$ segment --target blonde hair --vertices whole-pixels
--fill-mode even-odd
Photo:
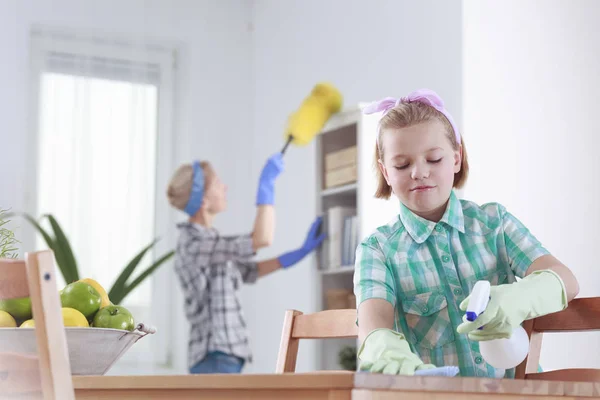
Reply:
[[[410,103],[402,103],[387,112],[380,120],[379,129],[375,151],[374,162],[378,183],[375,195],[376,198],[388,199],[391,195],[392,189],[387,183],[383,175],[378,166],[378,160],[383,160],[384,154],[384,150],[382,144],[382,136],[385,129],[399,129],[409,127],[421,123],[436,120],[440,121],[443,125],[446,131],[446,135],[454,150],[459,150],[462,143],[462,154],[461,167],[459,172],[455,173],[453,185],[454,189],[463,187],[467,180],[469,169],[467,154],[464,142],[464,137],[461,137],[461,145],[457,142],[455,134],[451,124],[445,116],[434,108],[426,104],[419,102],[412,102]]]
[[[167,189],[167,196],[170,204],[175,208],[183,211],[185,208],[189,200],[191,192],[193,179],[193,167],[190,163],[182,165],[176,170],[171,179]],[[200,163],[205,175],[205,181],[204,192],[206,192],[210,183],[213,172],[211,165],[207,162],[204,161]]]

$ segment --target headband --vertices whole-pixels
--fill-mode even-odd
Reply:
[[[363,114],[371,114],[379,112],[383,112],[382,117],[390,110],[402,103],[410,103],[419,102],[432,107],[444,115],[451,125],[454,132],[457,143],[461,144],[461,138],[459,132],[453,119],[449,112],[445,109],[443,100],[433,91],[429,89],[419,89],[409,94],[408,96],[397,99],[390,97],[385,98],[379,101],[374,102],[363,108]]]
[[[189,199],[185,207],[184,212],[191,216],[195,215],[200,208],[202,204],[204,189],[204,177],[203,170],[199,162],[195,161],[193,164],[193,179],[192,186]]]

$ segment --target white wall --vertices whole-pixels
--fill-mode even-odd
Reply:
[[[1,119],[0,140],[3,152],[0,158],[3,174],[3,184],[0,193],[0,207],[23,209],[27,195],[25,178],[28,159],[33,156],[26,146],[29,114],[29,31],[32,23],[61,28],[121,35],[126,39],[142,42],[148,40],[167,41],[179,47],[179,64],[177,76],[175,120],[176,162],[188,162],[192,157],[209,158],[230,186],[230,211],[216,222],[223,231],[230,232],[239,228],[238,220],[247,221],[254,197],[249,184],[251,169],[235,167],[238,159],[252,165],[253,154],[247,151],[251,138],[252,102],[251,45],[249,28],[250,2],[237,0],[202,1],[186,0],[165,1],[159,0],[97,1],[61,0],[54,1],[16,0],[0,0],[0,50],[2,54],[0,66],[0,110]],[[173,300],[175,338],[180,342],[173,357],[176,372],[186,372],[187,328],[183,315],[183,303],[179,295],[179,288],[175,280],[173,285],[178,296]],[[143,367],[129,372],[146,373]]]
[[[109,0],[100,3],[91,1],[59,0],[53,2],[0,0],[0,46],[7,61],[0,63],[0,107],[3,123],[0,133],[1,144],[11,147],[0,158],[3,169],[12,172],[0,195],[0,205],[19,209],[25,202],[25,176],[28,153],[25,143],[28,118],[28,30],[33,23],[127,35],[141,41],[149,38],[179,42],[181,55],[177,80],[176,106],[177,160],[182,162],[194,157],[209,158],[229,185],[229,211],[215,221],[224,233],[251,230],[257,179],[264,160],[283,145],[282,131],[288,114],[296,109],[315,83],[321,80],[330,80],[341,90],[348,105],[383,97],[403,95],[416,88],[429,87],[439,92],[460,124],[462,98],[461,1],[422,1],[376,0],[369,2],[355,0],[259,1],[230,0],[217,2],[184,0],[166,2],[158,0],[121,2]],[[307,312],[316,311],[317,295],[313,289],[318,277],[311,257],[289,271],[279,272],[244,290],[243,296],[252,337],[255,360],[244,372],[272,372],[275,365],[284,310],[293,307]],[[304,148],[290,148],[285,156],[286,170],[277,183],[277,232],[274,246],[259,254],[259,258],[272,257],[300,245],[315,214],[314,157],[312,145]],[[174,356],[175,372],[185,371],[187,327],[182,315],[180,296],[174,300],[176,338],[181,341]],[[314,370],[316,366],[315,346],[302,344],[298,364],[298,371]]]
[[[598,174],[600,167],[597,108],[600,103],[600,57],[597,50],[600,46],[597,24],[600,14],[600,3],[593,0],[562,1],[558,0],[513,0],[500,2],[473,0],[466,0],[463,5],[464,19],[464,122],[466,142],[472,166],[472,173],[465,192],[467,197],[479,202],[499,201],[520,218],[551,252],[574,271],[580,283],[580,297],[600,296],[600,278],[596,253],[598,236],[596,226],[600,220]],[[545,337],[541,365],[546,369],[570,367],[600,367],[600,363],[595,356],[600,350],[600,338],[596,333]]]
[[[296,109],[318,80],[332,81],[342,92],[347,106],[387,96],[400,96],[420,87],[429,87],[439,92],[460,123],[462,95],[461,14],[461,1],[420,1],[376,0],[368,2],[355,0],[312,0],[298,1],[256,0],[253,9],[253,89],[254,116],[252,152],[258,159],[265,159],[270,153],[280,150],[283,143],[283,130],[287,116]],[[275,276],[267,277],[245,293],[248,299],[255,297],[247,312],[256,350],[255,363],[248,371],[271,372],[275,365],[284,309],[293,308],[308,312],[316,311],[317,295],[314,288],[319,278],[312,262],[304,261],[291,270],[280,272]],[[309,225],[315,215],[314,147],[291,147],[285,154],[286,171],[278,181],[276,198],[278,223],[274,247],[264,252],[264,257],[273,256],[301,243]],[[315,346],[309,342],[301,345],[297,369],[301,371],[315,370],[316,366]]]
[[[281,148],[285,120],[318,80],[330,80],[342,90],[347,104],[404,94],[418,87],[431,87],[440,93],[464,130],[473,171],[465,195],[476,201],[501,201],[528,225],[547,247],[578,274],[582,296],[598,295],[599,275],[594,273],[594,223],[599,220],[597,174],[594,108],[600,101],[598,92],[600,60],[596,51],[600,44],[595,25],[600,15],[600,3],[593,1],[506,1],[502,3],[471,0],[437,1],[359,0],[297,1],[258,0],[196,1],[95,1],[58,0],[53,2],[0,0],[0,48],[3,54],[0,72],[0,108],[2,117],[0,165],[5,172],[0,206],[18,209],[25,203],[25,175],[29,151],[25,146],[28,118],[28,30],[32,23],[129,35],[137,39],[168,39],[181,44],[176,101],[177,161],[185,161],[193,157],[209,158],[229,185],[230,211],[218,219],[217,226],[227,233],[250,229],[257,176],[267,156]],[[283,313],[288,307],[315,312],[316,296],[312,289],[318,277],[310,259],[292,269],[266,278],[243,293],[255,350],[255,362],[245,372],[271,372],[275,363]],[[273,247],[260,254],[260,258],[274,256],[300,244],[315,212],[313,147],[288,149],[285,171],[277,185],[278,233]],[[544,350],[543,362],[546,369],[564,365],[597,366],[583,354],[597,354],[599,343],[595,336],[587,342],[572,339],[549,341],[560,345],[551,352]],[[180,372],[184,369],[187,330],[176,298],[176,329],[180,344],[173,360]],[[298,368],[301,372],[315,368],[314,346],[302,346]],[[461,17],[466,25],[461,38]]]

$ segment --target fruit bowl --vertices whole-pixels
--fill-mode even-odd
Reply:
[[[139,323],[133,331],[104,328],[88,328],[66,327],[65,329],[72,375],[104,375],[134,343],[148,334],[154,334],[156,329]],[[9,349],[15,353],[36,355],[36,343],[35,330],[31,328],[0,328],[0,349]]]

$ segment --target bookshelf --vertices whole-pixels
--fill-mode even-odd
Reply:
[[[323,227],[328,236],[317,253],[318,283],[318,304],[321,310],[336,308],[351,308],[356,306],[353,294],[354,255],[356,247],[360,241],[378,227],[390,221],[398,214],[399,204],[395,199],[383,200],[375,198],[376,181],[373,160],[378,115],[363,115],[360,110],[361,103],[333,116],[316,138],[316,192],[317,212],[324,216]],[[319,370],[341,369],[338,363],[338,353],[345,346],[357,346],[356,339],[320,340],[317,346]],[[351,222],[344,222],[350,217]]]

